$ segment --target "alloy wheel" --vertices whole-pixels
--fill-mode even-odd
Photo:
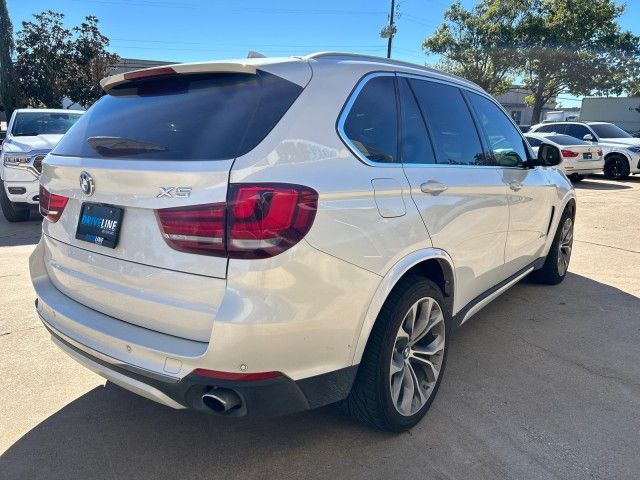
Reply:
[[[390,365],[390,384],[391,398],[396,409],[402,416],[410,416],[415,414],[427,403],[433,392],[438,379],[444,358],[445,340],[445,324],[443,311],[437,301],[430,297],[424,297],[413,304],[404,317],[397,333]]]
[[[568,268],[572,250],[573,234],[573,219],[568,217],[563,224],[560,236],[558,258],[558,272],[561,276],[565,274]]]

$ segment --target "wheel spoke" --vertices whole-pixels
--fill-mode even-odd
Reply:
[[[401,369],[395,375],[391,377],[391,393],[392,399],[397,406],[398,404],[400,395],[406,374],[406,365],[403,360]]]
[[[429,381],[435,381],[437,378],[439,370],[438,369],[429,358],[420,356],[412,353],[410,360],[417,364],[422,368],[426,375]]]
[[[414,330],[416,321],[418,306],[418,302],[416,302],[411,308],[405,317],[403,321],[402,327],[404,331],[408,336],[410,340],[413,335]]]
[[[411,365],[406,365],[405,372],[402,383],[402,397],[400,401],[400,409],[408,414],[412,413],[411,412],[411,408],[415,391],[415,388],[411,373]]]
[[[426,346],[421,346],[415,345],[412,349],[412,353],[416,356],[431,356],[436,354],[444,350],[444,339],[442,336],[438,336]]]
[[[419,405],[422,406],[426,402],[427,398],[425,393],[420,385],[420,382],[415,371],[410,363],[408,368],[413,385],[414,389],[414,397],[418,396]]]
[[[430,297],[429,299],[418,303],[418,315],[413,334],[410,340],[411,344],[415,343],[427,333],[432,326],[431,318],[434,302]]]

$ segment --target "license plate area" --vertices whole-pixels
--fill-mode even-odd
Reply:
[[[115,248],[118,242],[119,235],[124,211],[122,208],[104,204],[92,203],[83,203],[76,233],[75,238],[79,240],[110,248]]]
[[[584,160],[591,160],[592,158],[592,153],[588,152],[586,152],[582,154],[583,161]]]

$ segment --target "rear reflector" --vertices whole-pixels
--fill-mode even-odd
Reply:
[[[68,201],[68,197],[60,195],[52,194],[41,185],[40,184],[39,203],[39,208],[41,215],[54,224],[60,218]]]
[[[194,375],[201,376],[214,379],[234,381],[258,381],[281,377],[284,375],[280,372],[273,371],[265,372],[248,373],[226,372],[203,369],[196,369],[191,373]]]
[[[299,242],[309,231],[314,221],[317,208],[318,194],[310,188],[298,185],[286,184],[230,184],[228,192],[228,202],[162,209],[157,211],[158,219],[165,239],[172,248],[185,252],[245,259],[271,257],[283,252]]]
[[[574,158],[572,157],[576,157],[580,154],[578,152],[574,152],[574,151],[563,149],[561,152],[563,157]]]

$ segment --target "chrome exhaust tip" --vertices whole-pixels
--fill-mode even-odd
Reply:
[[[202,401],[204,405],[216,413],[223,414],[230,412],[230,411],[239,409],[242,405],[242,401],[239,395],[234,390],[219,388],[214,388],[202,395]]]

